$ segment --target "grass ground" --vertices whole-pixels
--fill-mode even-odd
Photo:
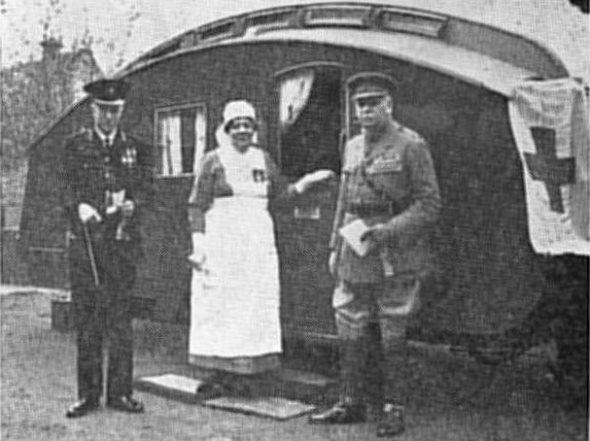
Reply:
[[[41,441],[139,440],[148,441],[186,440],[197,441],[255,441],[374,440],[375,423],[335,427],[308,426],[304,417],[282,422],[210,409],[196,405],[185,404],[145,393],[136,393],[146,404],[147,412],[139,416],[129,416],[104,409],[79,420],[66,420],[63,412],[75,396],[75,340],[73,334],[52,331],[50,320],[50,295],[38,293],[1,296],[1,438],[6,440]],[[587,408],[565,409],[560,392],[543,363],[524,358],[513,364],[494,367],[481,365],[462,355],[431,351],[415,348],[412,355],[413,376],[410,382],[411,397],[407,412],[407,432],[398,440],[427,441],[580,441],[587,439]],[[191,369],[186,363],[186,340],[182,328],[169,325],[136,322],[135,369],[137,376],[170,372],[191,375]]]

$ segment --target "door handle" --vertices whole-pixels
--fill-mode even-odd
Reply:
[[[321,219],[321,210],[319,205],[309,206],[303,207],[295,206],[293,213],[294,218],[297,219],[313,220],[317,220]]]

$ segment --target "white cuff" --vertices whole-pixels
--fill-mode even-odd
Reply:
[[[193,249],[193,252],[200,251],[204,251],[206,247],[206,238],[204,233],[200,232],[193,232],[191,236],[192,245]]]
[[[301,194],[306,190],[306,185],[303,181],[303,179],[301,179],[294,184],[293,183],[293,187],[296,192],[296,193]]]

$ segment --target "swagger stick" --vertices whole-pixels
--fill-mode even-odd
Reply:
[[[82,223],[83,232],[84,236],[84,240],[86,245],[87,254],[89,259],[93,277],[93,280],[96,287],[100,286],[100,281],[97,268],[95,256],[91,240],[89,231],[86,223]]]

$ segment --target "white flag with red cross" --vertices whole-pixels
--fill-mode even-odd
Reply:
[[[524,82],[516,87],[509,103],[509,112],[513,134],[523,164],[530,240],[536,252],[553,255],[570,253],[590,256],[590,162],[589,158],[590,142],[587,100],[582,86],[573,79],[566,79]]]

